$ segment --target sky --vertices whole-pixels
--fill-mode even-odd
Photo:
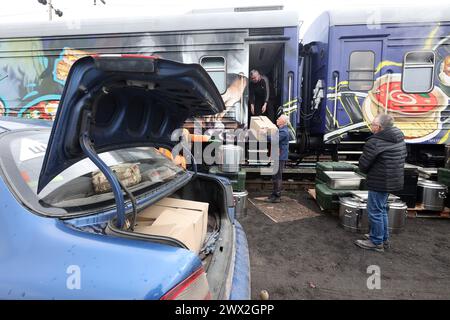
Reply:
[[[156,1],[146,0],[104,0],[106,5],[99,0],[95,6],[93,0],[52,0],[53,6],[64,13],[61,18],[53,14],[53,21],[84,19],[107,17],[168,15],[185,13],[196,9],[221,8],[270,5],[283,5],[285,9],[298,11],[299,17],[303,22],[303,32],[319,14],[326,10],[360,7],[365,10],[379,7],[402,6],[424,6],[423,0],[375,0],[311,0],[306,1],[300,0],[197,0],[160,0]],[[49,21],[47,7],[41,4],[36,0],[0,0],[0,23],[36,21]],[[426,0],[426,4],[449,7],[449,0]]]

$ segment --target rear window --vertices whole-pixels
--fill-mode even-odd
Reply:
[[[19,194],[25,196],[32,193],[42,205],[60,208],[77,208],[95,205],[103,202],[112,200],[114,197],[108,184],[102,184],[100,188],[98,182],[99,172],[97,167],[87,158],[73,165],[54,178],[38,195],[37,188],[39,177],[49,138],[49,132],[20,132],[9,134],[2,139],[3,151],[1,155],[3,169],[7,174],[9,182]],[[182,167],[178,166],[166,156],[153,147],[140,147],[119,150],[100,154],[101,159],[109,166],[116,168],[133,168],[133,174],[128,188],[133,192],[143,189],[147,190],[172,180],[185,171]],[[133,180],[136,176],[140,176],[138,180]]]

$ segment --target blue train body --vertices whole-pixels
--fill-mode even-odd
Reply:
[[[446,8],[391,8],[364,12],[352,11],[324,12],[311,26],[304,37],[302,47],[303,67],[303,81],[301,114],[299,136],[317,142],[309,148],[319,148],[319,142],[344,145],[352,141],[356,142],[368,134],[368,126],[378,113],[387,113],[393,116],[396,124],[404,133],[410,150],[424,144],[441,151],[444,144],[449,143],[449,125],[450,63],[450,11]]]

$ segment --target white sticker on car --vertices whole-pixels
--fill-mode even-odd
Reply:
[[[21,162],[44,156],[47,148],[47,144],[34,140],[25,138],[21,140],[20,152],[19,159]]]

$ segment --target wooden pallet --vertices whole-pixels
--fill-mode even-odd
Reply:
[[[407,213],[409,218],[433,218],[446,219],[450,218],[450,208],[445,208],[442,212],[426,210],[423,206],[423,204],[417,204],[415,208],[407,208],[408,212]]]
[[[311,189],[307,189],[308,194],[315,200],[316,200],[316,192],[315,188]]]

